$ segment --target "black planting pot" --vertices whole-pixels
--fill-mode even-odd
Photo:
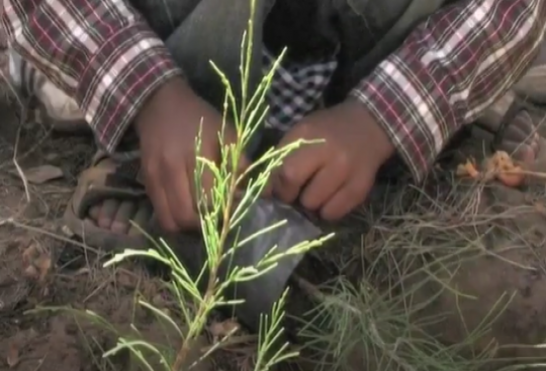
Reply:
[[[238,234],[237,239],[241,241],[255,233],[282,221],[286,221],[283,225],[264,233],[237,249],[230,259],[226,259],[219,271],[219,279],[223,281],[232,266],[247,267],[254,266],[276,246],[276,253],[282,253],[294,246],[303,242],[320,238],[322,231],[304,216],[293,208],[273,199],[258,199],[249,209],[237,230]],[[285,257],[279,261],[276,267],[257,279],[237,284],[229,289],[225,298],[226,300],[241,299],[245,302],[225,309],[228,313],[233,315],[252,332],[258,332],[261,315],[270,313],[275,303],[280,299],[288,284],[289,279],[304,257],[301,253]],[[201,271],[207,259],[207,253],[200,238],[192,238],[184,233],[162,233],[158,227],[154,225],[150,234],[153,238],[161,237],[177,255],[180,260],[194,277]],[[230,235],[227,240],[226,247],[232,246],[235,235]],[[205,286],[209,279],[205,276],[201,283]]]

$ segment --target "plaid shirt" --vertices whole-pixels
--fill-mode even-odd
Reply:
[[[415,29],[400,48],[381,63],[370,76],[356,83],[350,94],[364,104],[387,133],[418,181],[422,178],[448,139],[463,125],[471,122],[513,84],[531,63],[546,30],[546,3],[542,0],[460,0],[454,5],[438,11]],[[143,18],[122,0],[4,0],[3,22],[9,37],[10,45],[35,65],[79,102],[87,120],[96,132],[99,141],[109,153],[114,151],[127,128],[146,99],[165,81],[182,73],[174,63],[161,40],[150,30]],[[270,126],[287,128],[315,107],[335,67],[335,60],[303,67],[287,66],[280,72],[269,97],[273,115],[267,120]],[[290,76],[297,74],[306,79],[294,81]],[[311,90],[307,84],[300,85],[303,80],[311,82]]]

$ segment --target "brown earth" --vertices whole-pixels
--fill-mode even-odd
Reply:
[[[136,298],[142,298],[162,310],[177,309],[167,294],[159,272],[152,267],[155,274],[138,262],[128,263],[112,268],[101,267],[108,258],[104,253],[72,238],[62,226],[61,218],[77,180],[77,175],[88,165],[95,150],[92,138],[84,136],[69,137],[56,133],[30,117],[22,124],[18,104],[0,100],[0,265],[0,370],[36,371],[56,369],[70,371],[78,370],[101,371],[126,369],[139,370],[126,354],[116,357],[104,359],[101,354],[115,346],[118,335],[141,338],[172,350],[180,347],[181,339],[153,315],[136,304]],[[241,334],[234,337],[235,347],[228,341],[218,355],[195,366],[194,370],[220,369],[214,365],[220,363],[223,369],[250,369],[254,358],[255,336]],[[223,337],[236,322],[230,319],[218,317],[211,319],[206,332],[196,340],[187,360],[194,362],[219,338]],[[81,316],[85,309],[106,319],[117,332],[109,331],[88,316]]]

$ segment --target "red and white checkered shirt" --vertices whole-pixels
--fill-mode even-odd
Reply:
[[[542,0],[462,0],[437,12],[413,30],[403,45],[380,64],[371,75],[361,81],[355,81],[355,87],[350,94],[364,104],[385,130],[417,180],[421,179],[447,141],[461,126],[471,122],[516,82],[530,64],[542,40],[546,26],[546,2]],[[141,16],[123,0],[4,0],[3,23],[9,37],[10,46],[36,66],[71,96],[75,97],[102,145],[108,151],[113,152],[136,113],[155,89],[167,80],[182,73],[172,60],[162,41],[155,35]],[[281,71],[270,96],[273,111],[281,114],[269,118],[270,126],[288,127],[314,108],[336,65],[335,61],[325,61],[310,66],[304,71],[287,66]],[[316,82],[314,91],[301,91],[302,80],[296,81],[290,76],[297,74]]]

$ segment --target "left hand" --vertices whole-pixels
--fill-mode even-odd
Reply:
[[[394,154],[394,148],[385,132],[360,102],[352,99],[336,106],[312,113],[291,129],[280,142],[279,146],[283,146],[298,140],[324,140],[317,144],[305,144],[286,158],[282,166],[273,174],[271,179],[273,192],[282,202],[293,203],[298,200],[302,206],[310,211],[317,211],[323,219],[330,221],[340,219],[364,202],[375,181],[376,173],[384,162]]]

